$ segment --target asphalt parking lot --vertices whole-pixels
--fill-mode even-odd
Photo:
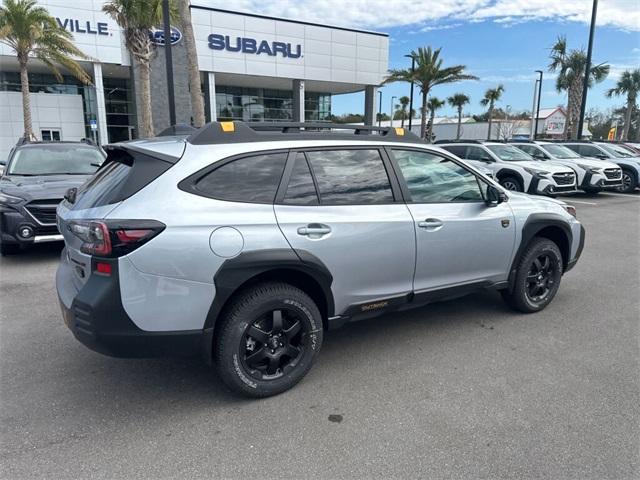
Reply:
[[[285,394],[261,401],[240,399],[228,393],[210,369],[196,360],[126,360],[109,358],[89,351],[74,339],[61,320],[53,278],[60,248],[48,246],[22,255],[0,259],[0,457],[2,478],[359,478],[474,478],[629,479],[640,477],[640,195],[602,194],[596,197],[569,196],[588,232],[582,261],[564,278],[558,296],[546,311],[533,315],[516,314],[505,307],[496,293],[487,292],[405,313],[353,324],[327,334],[318,363],[302,383]]]

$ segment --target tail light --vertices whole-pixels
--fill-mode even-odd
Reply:
[[[128,254],[150,240],[166,228],[163,223],[152,220],[103,220],[101,221],[71,221],[68,227],[71,232],[83,241],[80,250],[84,253],[94,256],[103,257],[118,257]]]

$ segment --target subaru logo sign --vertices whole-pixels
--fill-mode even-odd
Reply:
[[[165,46],[164,32],[163,28],[157,27],[159,28],[152,28],[150,31],[150,38],[153,43],[160,46]],[[172,46],[179,43],[182,38],[182,34],[180,30],[173,26],[170,26],[170,42]]]

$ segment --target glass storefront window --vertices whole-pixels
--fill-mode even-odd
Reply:
[[[291,91],[283,90],[249,88],[226,86],[216,86],[216,109],[219,121],[228,121],[232,120],[245,121],[293,121],[293,100]],[[329,121],[331,113],[331,95],[315,92],[305,92],[305,121]]]

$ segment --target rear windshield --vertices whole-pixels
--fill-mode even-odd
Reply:
[[[7,174],[28,176],[53,175],[67,174],[72,175],[91,175],[101,166],[105,158],[101,151],[96,148],[80,145],[38,145],[18,149],[11,160]]]
[[[113,149],[109,153],[105,164],[95,173],[93,177],[78,190],[72,209],[85,209],[117,203],[128,198],[150,183],[171,167],[171,163],[141,153],[128,151],[124,149]]]

